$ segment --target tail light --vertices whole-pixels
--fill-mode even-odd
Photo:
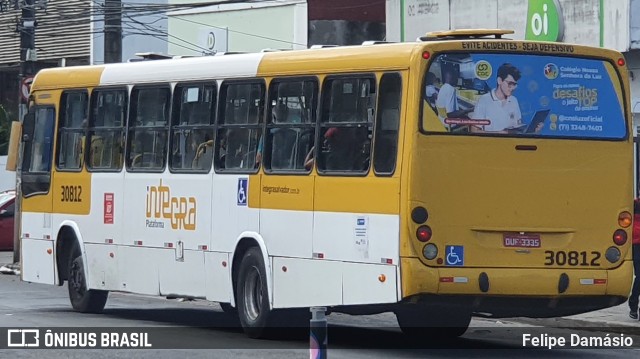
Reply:
[[[627,234],[624,230],[620,229],[619,229],[615,231],[613,235],[613,241],[616,245],[621,246],[625,244],[627,240]]]
[[[432,231],[430,227],[425,225],[423,225],[418,228],[416,232],[417,239],[422,242],[426,242],[430,240],[432,235]]]

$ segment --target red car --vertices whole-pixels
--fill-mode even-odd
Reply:
[[[9,251],[13,250],[14,224],[15,196],[15,191],[6,191],[4,192],[0,192],[0,251]]]

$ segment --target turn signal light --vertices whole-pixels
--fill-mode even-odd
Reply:
[[[432,231],[430,227],[425,225],[423,225],[418,228],[416,232],[417,239],[422,242],[426,242],[430,240],[432,235]]]
[[[618,65],[620,66],[624,66],[625,64],[626,63],[624,58],[619,58],[617,62]]]
[[[619,229],[615,231],[613,235],[613,240],[616,245],[621,246],[625,244],[627,240],[627,233],[623,230]]]
[[[427,60],[428,59],[430,58],[430,53],[427,51],[423,52],[422,55],[423,59]]]
[[[620,213],[618,219],[618,223],[621,227],[626,228],[628,228],[632,223],[632,215],[628,212],[625,211]]]

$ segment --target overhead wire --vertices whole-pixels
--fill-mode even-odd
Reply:
[[[42,21],[37,29],[37,36],[56,36],[63,35],[68,31],[68,27],[96,23],[104,23],[105,14],[111,9],[103,1],[88,0],[95,5],[87,9],[80,8],[76,5],[62,4],[47,9],[47,14],[65,13],[55,20],[50,19],[46,22]],[[133,19],[133,16],[139,17],[143,16],[148,17],[158,16],[146,24],[154,24],[168,18],[167,12],[200,8],[216,5],[225,5],[243,3],[257,3],[265,1],[245,0],[230,0],[228,1],[216,1],[197,3],[159,4],[135,2],[125,3],[115,11],[121,13],[121,29],[123,30],[133,23],[143,25],[142,21]],[[294,45],[305,46],[308,45],[233,29],[228,27],[214,25],[184,18],[189,15],[171,15],[172,18],[186,22],[216,28],[224,29],[229,32],[262,39]],[[183,42],[197,47],[201,50],[207,51],[209,50],[164,31],[165,34]],[[161,28],[147,29],[151,31],[163,31]],[[266,2],[281,2],[275,0]]]

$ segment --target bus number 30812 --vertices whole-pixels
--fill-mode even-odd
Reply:
[[[61,186],[61,201],[64,202],[82,202],[81,196],[82,192],[82,186]]]
[[[580,252],[576,251],[571,251],[567,252],[563,251],[545,251],[545,259],[544,266],[550,266],[557,265],[562,266],[566,265],[573,266],[600,266],[600,260],[601,254],[596,251],[587,252],[585,251]]]

